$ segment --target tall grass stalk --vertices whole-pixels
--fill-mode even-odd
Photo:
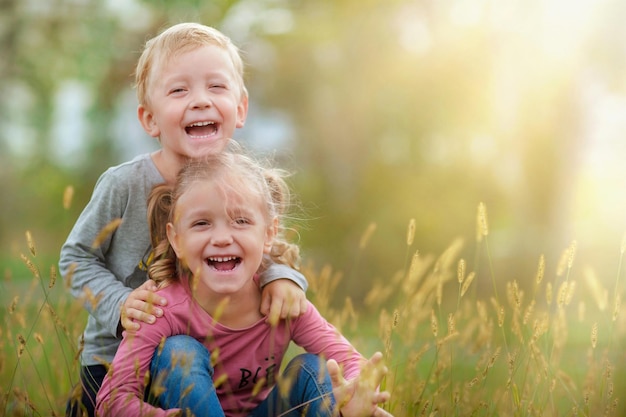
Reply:
[[[554,416],[622,416],[626,411],[620,394],[626,392],[626,371],[622,362],[626,327],[621,300],[623,293],[622,266],[626,244],[626,237],[620,249],[615,283],[609,284],[614,296],[608,301],[609,291],[591,268],[579,270],[574,263],[576,243],[565,250],[559,265],[551,265],[540,254],[535,275],[507,282],[495,268],[489,246],[485,206],[479,209],[475,254],[480,254],[471,263],[462,258],[465,239],[455,240],[438,256],[416,248],[418,240],[409,231],[403,269],[372,285],[364,300],[336,299],[337,289],[343,278],[343,273],[328,266],[304,265],[303,270],[309,281],[309,297],[324,316],[346,335],[366,357],[380,349],[390,370],[381,387],[393,395],[385,408],[395,416],[511,416],[515,417]],[[27,288],[5,276],[0,314],[0,409],[5,416],[63,415],[66,401],[78,376],[76,343],[86,320],[80,301],[71,299],[52,267],[49,277],[42,277],[33,237],[27,233],[27,254],[21,259],[32,277]],[[359,257],[376,248],[369,240],[376,226],[370,226],[359,243]],[[488,265],[488,276],[478,273],[481,261]],[[498,285],[507,291],[498,295]]]

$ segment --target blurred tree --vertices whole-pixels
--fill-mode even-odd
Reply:
[[[168,25],[186,20],[196,20],[223,29],[243,50],[248,66],[247,83],[252,97],[246,136],[268,138],[279,133],[290,137],[278,142],[280,162],[296,166],[294,184],[309,220],[301,229],[305,257],[345,271],[348,277],[340,290],[359,301],[374,279],[386,279],[405,266],[407,252],[442,252],[458,234],[466,238],[465,258],[473,260],[476,207],[482,200],[488,207],[493,263],[505,279],[532,277],[539,254],[547,252],[549,266],[577,235],[571,223],[578,168],[589,136],[582,114],[590,108],[582,93],[590,78],[623,95],[626,54],[623,18],[626,8],[620,1],[606,0],[601,8],[588,1],[565,6],[555,1],[508,4],[478,0],[435,2],[424,0],[332,0],[147,1],[110,2],[62,0],[25,2],[4,0],[0,2],[0,46],[4,52],[0,67],[0,192],[8,197],[0,224],[5,249],[23,235],[23,228],[38,228],[51,242],[48,249],[54,253],[89,196],[96,178],[105,168],[122,160],[119,144],[125,131],[113,129],[123,96],[131,89],[133,68],[144,41]],[[86,110],[75,119],[86,119],[84,137],[72,137],[73,142],[84,143],[84,163],[63,164],[55,155],[73,157],[55,137],[59,96],[69,85],[79,86],[70,95],[86,91]],[[75,203],[69,213],[62,213],[61,194],[68,183],[76,187]],[[416,219],[415,245],[406,249],[406,228],[410,218]],[[378,225],[367,248],[359,248],[361,235],[373,221]]]

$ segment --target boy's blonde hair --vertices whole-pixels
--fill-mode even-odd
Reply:
[[[210,45],[219,47],[227,52],[233,64],[242,97],[248,96],[244,81],[244,65],[239,50],[228,37],[216,29],[202,24],[187,22],[172,26],[147,42],[137,64],[135,74],[135,85],[137,92],[137,97],[140,105],[146,105],[149,99],[148,90],[153,69],[156,65],[165,61],[180,53],[191,51],[199,47]]]

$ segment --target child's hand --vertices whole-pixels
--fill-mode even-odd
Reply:
[[[140,328],[140,322],[150,323],[154,323],[157,317],[162,317],[163,311],[157,306],[163,306],[167,304],[167,300],[159,296],[155,293],[157,286],[153,280],[148,280],[131,292],[125,301],[122,307],[120,321],[122,326],[128,331],[134,331]]]
[[[295,318],[306,312],[307,308],[306,296],[303,290],[296,284],[288,279],[278,279],[264,286],[262,293],[262,300],[260,310],[261,314],[267,316],[269,324],[276,324],[279,319],[291,318]]]
[[[362,365],[360,375],[356,378],[350,381],[346,381],[342,376],[340,368],[336,361],[332,359],[327,362],[327,366],[333,387],[333,393],[335,397],[337,409],[343,417],[366,417],[370,416],[379,417],[391,417],[391,414],[379,407],[379,405],[389,400],[390,395],[387,391],[381,392],[377,390],[383,378],[388,371],[382,362],[382,353],[376,352],[372,357]]]

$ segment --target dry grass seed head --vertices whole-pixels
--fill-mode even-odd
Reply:
[[[385,283],[375,283],[370,291],[366,295],[364,299],[365,305],[373,309],[375,309],[384,303],[395,292],[395,288]],[[316,301],[316,308],[318,303]]]
[[[15,295],[13,298],[8,310],[11,315],[15,312],[17,306],[19,301],[19,295]]]
[[[69,185],[65,187],[63,195],[63,209],[68,210],[71,206],[74,194],[74,187],[70,185]]]
[[[38,269],[33,263],[30,259],[23,254],[19,254],[22,260],[35,278],[38,280],[40,278],[40,274]]]
[[[460,259],[458,263],[457,272],[457,279],[460,285],[462,285],[465,278],[466,268],[466,264],[464,259]]]
[[[577,241],[574,240],[570,245],[567,251],[567,265],[568,269],[571,269],[573,265],[574,260],[577,248]]]
[[[407,233],[407,246],[411,246],[413,243],[415,235],[416,223],[414,218],[411,218],[409,222]]]
[[[115,219],[105,226],[101,230],[94,240],[92,244],[92,249],[96,249],[100,247],[103,242],[117,229],[122,222],[122,218],[117,218],[119,219]]]
[[[26,346],[26,341],[23,335],[19,334],[17,335],[18,343],[18,358],[21,358]]]
[[[435,313],[434,309],[432,309],[431,312],[431,330],[435,338],[437,337],[438,333],[438,320]]]
[[[612,317],[612,321],[616,321],[619,315],[619,313],[621,305],[621,294],[617,293],[615,297],[614,307]]]
[[[32,236],[31,232],[27,230],[25,233],[28,247],[31,254],[34,258],[36,255],[36,249]]]
[[[454,316],[451,312],[448,316],[447,324],[448,326],[448,335],[456,333],[455,321]]]
[[[480,202],[478,207],[477,214],[477,231],[476,238],[477,242],[481,242],[483,238],[488,235],[488,227],[486,207],[484,203]]]
[[[536,275],[535,280],[536,285],[539,285],[542,281],[544,277],[545,273],[545,258],[543,254],[542,254],[539,259],[537,271]]]
[[[57,276],[57,271],[55,266],[53,265],[51,265],[50,270],[50,279],[49,283],[48,288],[53,288],[56,282]]]
[[[533,313],[536,301],[532,299],[526,308],[523,315],[523,320],[522,322],[525,326],[528,322]]]
[[[590,290],[592,295],[595,300],[600,311],[604,311],[607,307],[608,303],[608,290],[602,287],[602,285],[598,279],[596,275],[595,271],[590,268],[586,268],[584,271],[585,280]]]
[[[475,277],[475,272],[473,271],[469,273],[463,284],[461,291],[461,297],[463,297],[469,288]]]
[[[405,280],[403,281],[402,286],[404,293],[408,296],[418,291],[418,286],[421,280],[425,275],[427,270],[430,265],[430,259],[421,259],[417,250],[412,257],[411,262],[407,276]]]
[[[375,231],[377,227],[376,223],[370,223],[365,231],[362,236],[359,243],[359,249],[362,250],[366,247],[371,237]]]

